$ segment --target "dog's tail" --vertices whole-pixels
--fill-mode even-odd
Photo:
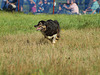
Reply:
[[[56,20],[53,21],[58,25],[59,25],[58,21]]]

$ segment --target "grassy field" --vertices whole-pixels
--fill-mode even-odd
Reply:
[[[100,20],[99,14],[93,15],[48,15],[44,14],[40,15],[35,15],[19,13],[14,13],[0,12],[0,75],[100,75]],[[44,39],[42,34],[39,32],[35,30],[34,25],[37,24],[38,21],[43,20],[48,20],[46,19],[51,19],[55,20],[55,19],[59,21],[61,28],[61,37],[59,41],[54,45],[51,44],[48,40]]]

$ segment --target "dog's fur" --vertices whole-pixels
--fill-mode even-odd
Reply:
[[[58,40],[60,36],[60,27],[58,21],[56,20],[52,21],[54,20],[48,20],[46,21],[43,20],[39,21],[37,25],[35,25],[33,26],[37,28],[37,30],[40,30],[44,36],[46,38],[50,40],[51,40],[52,43],[55,43],[57,39]]]

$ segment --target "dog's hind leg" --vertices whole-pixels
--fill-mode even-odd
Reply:
[[[54,35],[53,36],[52,42],[53,44],[56,43],[57,34],[56,34]]]
[[[60,36],[60,29],[57,29],[57,35],[56,40],[59,40]]]

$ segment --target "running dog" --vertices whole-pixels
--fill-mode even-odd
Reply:
[[[34,25],[35,28],[36,26],[36,30],[40,30],[44,36],[46,38],[50,40],[53,44],[57,42],[56,41],[60,38],[60,26],[57,20],[54,20],[54,21],[50,19],[50,20],[45,21],[43,20],[39,21],[37,25]]]

